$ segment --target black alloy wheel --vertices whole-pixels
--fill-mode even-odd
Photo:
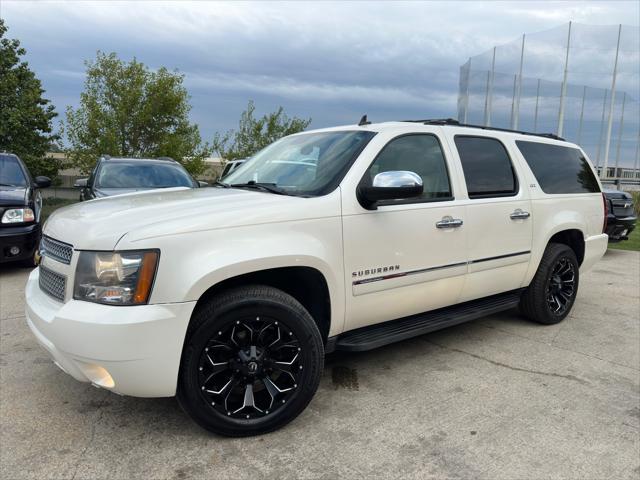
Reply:
[[[223,292],[200,305],[194,313],[186,336],[178,382],[177,397],[181,406],[200,426],[213,432],[229,436],[247,436],[267,433],[283,426],[303,411],[317,390],[323,368],[324,354],[322,339],[315,321],[304,307],[291,296],[280,290],[265,286],[247,286]]]
[[[561,257],[556,262],[550,275],[547,290],[547,305],[554,315],[562,315],[572,303],[576,290],[576,275],[574,265],[568,257]]]
[[[555,324],[560,322],[569,314],[575,301],[579,285],[579,264],[573,249],[564,244],[550,243],[546,248],[534,277],[522,296],[520,303],[520,310],[529,319],[542,324]]]
[[[199,368],[199,383],[204,399],[218,411],[232,418],[257,418],[272,414],[286,404],[298,387],[302,370],[304,370],[302,348],[298,339],[290,328],[274,318],[256,316],[226,322],[209,340],[200,355]]]

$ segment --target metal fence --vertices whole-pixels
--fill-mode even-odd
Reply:
[[[631,177],[640,179],[638,168],[640,161],[640,29],[636,26],[619,25],[611,26],[582,25],[571,22],[553,29],[523,36],[511,42],[470,58],[460,69],[460,78],[458,102],[458,118],[461,122],[521,130],[554,133],[581,145],[596,165],[604,179],[623,170],[632,170]]]

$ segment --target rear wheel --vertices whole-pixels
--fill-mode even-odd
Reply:
[[[548,324],[556,324],[563,320],[569,313],[575,301],[579,283],[579,265],[574,251],[569,247],[563,244],[550,243],[546,248],[537,271],[531,283],[523,295],[520,304],[521,312],[530,319],[539,323]]]
[[[178,389],[178,399],[185,410],[199,425],[213,432],[230,436],[246,436],[264,433],[280,428],[302,412],[317,390],[323,366],[324,354],[321,336],[312,317],[294,298],[279,290],[264,285],[234,289],[215,297],[202,306],[195,314],[185,342]]]

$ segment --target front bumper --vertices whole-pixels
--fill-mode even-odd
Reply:
[[[616,242],[627,239],[628,235],[635,229],[637,217],[633,216],[627,217],[616,217],[612,215],[608,215],[606,232],[609,236],[609,242]]]
[[[49,353],[57,365],[79,381],[92,383],[120,394],[143,397],[162,397],[175,395],[183,343],[189,321],[196,302],[132,306],[111,306],[73,300],[61,304],[39,289],[39,268],[30,273],[26,288],[26,311],[27,323],[39,342]]]
[[[23,226],[0,227],[0,263],[24,260],[32,258],[40,240],[41,228],[40,224],[35,224]],[[20,250],[17,255],[12,255],[9,250],[13,247],[18,247]]]

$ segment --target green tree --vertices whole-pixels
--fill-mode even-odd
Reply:
[[[52,120],[57,115],[49,101],[42,96],[44,92],[40,81],[30,69],[27,62],[20,59],[26,52],[18,40],[4,37],[7,31],[4,21],[0,18],[0,151],[15,153],[24,161],[33,176],[44,175],[55,177],[60,166],[57,161],[46,157],[46,153],[57,139],[57,135],[52,134]]]
[[[224,134],[216,133],[212,144],[212,150],[225,160],[243,159],[251,156],[263,148],[284,136],[303,131],[310,125],[311,119],[302,119],[297,117],[289,118],[284,112],[283,107],[279,107],[275,112],[263,115],[260,119],[254,117],[255,106],[253,101],[249,101],[247,109],[241,114],[238,131],[230,130]]]
[[[208,144],[203,144],[197,125],[189,123],[188,115],[191,108],[187,91],[183,84],[184,76],[176,71],[172,72],[163,67],[154,72],[135,58],[128,63],[119,59],[115,53],[106,54],[98,51],[96,60],[85,62],[87,68],[85,86],[78,109],[67,107],[65,131],[69,144],[67,154],[73,164],[86,173],[90,171],[101,154],[129,157],[153,157],[168,156],[182,163],[192,174],[197,175],[204,171],[204,159],[208,154]]]

